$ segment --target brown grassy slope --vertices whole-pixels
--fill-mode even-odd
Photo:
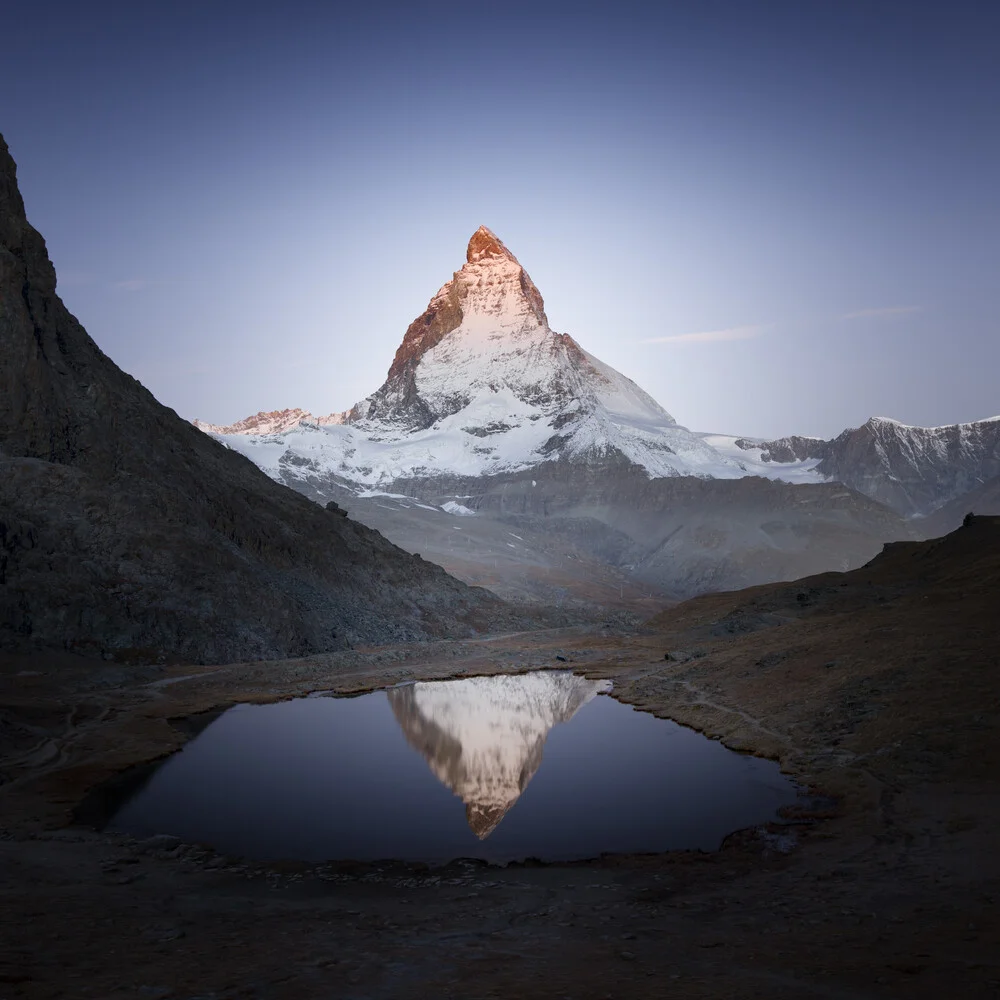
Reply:
[[[946,537],[923,542],[894,542],[863,568],[845,573],[827,573],[798,581],[700,597],[659,614],[647,624],[657,634],[647,644],[675,652],[681,661],[662,677],[693,692],[683,717],[749,748],[810,758],[812,773],[857,761],[894,777],[995,779],[1000,765],[997,736],[1000,702],[1000,517],[977,517]],[[773,742],[733,714],[738,710],[749,713],[776,736]]]

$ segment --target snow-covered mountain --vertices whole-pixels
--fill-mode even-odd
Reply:
[[[387,690],[389,703],[410,745],[423,755],[435,776],[465,802],[468,825],[481,840],[487,838],[518,799],[540,766],[546,737],[554,725],[569,721],[584,704],[612,687],[610,681],[593,681],[564,672],[537,672],[528,674],[470,678],[450,681],[411,684]]]
[[[1000,415],[985,420],[934,427],[909,426],[888,418],[872,418],[859,428],[845,431],[832,441],[817,468],[818,472],[852,487],[906,515],[925,514],[979,486],[1000,473]]]
[[[262,413],[227,427],[196,422],[279,479],[294,485],[294,479],[324,471],[360,485],[384,487],[396,480],[442,475],[480,476],[523,470],[548,460],[623,460],[642,467],[653,477],[737,478],[750,474],[811,479],[812,459],[779,469],[737,452],[718,449],[681,425],[639,386],[580,347],[569,335],[552,332],[546,317],[542,296],[518,260],[491,231],[481,226],[469,241],[466,264],[433,297],[424,313],[409,326],[382,387],[344,413],[317,418],[299,409]]]
[[[831,440],[794,436],[771,441],[721,434],[694,433],[682,426],[640,387],[583,349],[574,339],[550,329],[539,290],[514,256],[490,230],[480,226],[468,243],[466,264],[432,298],[426,310],[408,328],[381,388],[346,411],[318,417],[300,409],[262,412],[229,426],[194,423],[247,457],[275,479],[309,494],[326,490],[325,484],[350,484],[354,492],[409,492],[408,483],[460,477],[466,480],[516,474],[553,461],[604,467],[627,465],[642,469],[649,478],[737,479],[753,475],[795,484],[843,483],[905,516],[925,515],[1000,473],[1000,418],[933,428],[913,427],[878,417]]]

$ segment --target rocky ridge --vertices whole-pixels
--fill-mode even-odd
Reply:
[[[262,411],[229,425],[219,425],[207,423],[196,419],[191,422],[199,429],[207,433],[218,435],[242,434],[247,435],[269,435],[278,434],[304,424],[310,424],[319,426],[344,423],[344,414],[339,413],[318,417],[300,408],[292,408],[276,411]]]
[[[872,418],[860,428],[845,431],[830,443],[829,450],[817,467],[818,472],[849,485],[907,515],[928,513],[945,503],[977,487],[1000,472],[1000,416],[980,421],[929,428],[908,426],[886,418]]]
[[[1000,417],[937,427],[910,426],[889,418],[873,417],[860,427],[848,429],[832,440],[793,436],[763,443],[740,439],[735,444],[746,452],[759,452],[759,461],[777,464],[815,460],[815,473],[849,486],[907,516],[924,515],[978,487],[1000,473]]]
[[[924,515],[974,489],[1000,473],[1000,417],[938,427],[913,427],[885,417],[872,417],[859,427],[849,428],[828,442],[820,438],[788,437],[770,441],[737,440],[735,445],[745,451],[758,453],[759,461],[777,464],[814,461],[816,474],[845,484],[907,516]]]

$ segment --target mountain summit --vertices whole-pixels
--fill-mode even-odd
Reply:
[[[488,256],[504,257],[517,263],[516,259],[499,238],[486,225],[481,225],[471,237],[467,249],[467,261],[471,263]]]
[[[466,263],[433,297],[425,311],[408,327],[382,388],[354,407],[347,418],[350,423],[369,421],[392,424],[406,430],[420,430],[469,406],[476,396],[496,395],[507,388],[521,402],[541,404],[561,387],[544,384],[544,375],[565,367],[568,359],[558,357],[570,338],[559,338],[549,329],[542,296],[518,260],[490,230],[482,226],[470,237]]]

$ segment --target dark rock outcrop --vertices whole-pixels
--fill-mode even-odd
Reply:
[[[104,355],[56,294],[56,277],[42,238],[27,222],[12,159],[0,137],[0,649],[58,648],[131,661],[180,660],[211,662],[291,656],[342,648],[354,641],[379,642],[474,632],[508,613],[493,595],[461,584],[430,563],[413,558],[350,518],[336,517],[264,475],[253,464],[178,417]]]
[[[793,435],[768,442],[762,446],[752,441],[740,438],[735,441],[736,446],[746,450],[752,450],[759,447],[764,447],[760,458],[763,462],[786,463],[805,461],[809,459],[826,457],[830,443],[821,439]]]

